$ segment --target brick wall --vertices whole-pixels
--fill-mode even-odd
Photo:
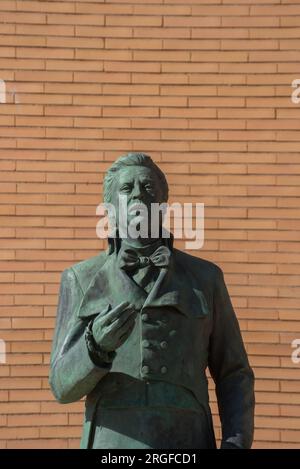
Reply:
[[[215,262],[223,268],[256,377],[256,428],[254,448],[295,448],[300,444],[300,366],[291,362],[291,340],[300,337],[299,305],[300,159],[300,106],[291,102],[291,82],[300,76],[300,0],[185,0],[27,1],[0,0],[0,77],[6,83],[6,103],[0,103],[0,231],[1,239],[0,262],[0,338],[7,342],[8,363],[0,366],[0,448],[77,447],[82,423],[82,402],[63,406],[56,403],[48,387],[48,366],[60,274],[63,269],[80,260],[94,255],[105,246],[95,235],[95,208],[101,199],[103,173],[116,157],[129,150],[141,150],[151,154],[168,176],[172,201],[204,202],[206,207],[206,238],[204,248],[196,254]],[[215,400],[212,393],[212,409],[216,412]],[[219,437],[219,424],[215,417]]]

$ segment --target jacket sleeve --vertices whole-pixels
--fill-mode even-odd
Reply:
[[[89,355],[85,339],[85,332],[87,325],[87,320],[80,319],[77,315],[77,310],[81,302],[83,295],[80,285],[71,267],[62,273],[57,314],[56,323],[52,347],[49,382],[53,393],[57,400],[62,403],[68,403],[76,401],[80,399],[94,389],[99,380],[109,372],[110,366],[105,367],[101,367],[94,364]]]
[[[214,296],[214,310],[213,329],[211,334],[208,361],[210,372],[215,382],[220,417],[222,428],[222,439],[221,448],[250,448],[253,440],[254,418],[254,375],[250,367],[240,331],[239,325],[226,287],[221,269],[217,267]]]

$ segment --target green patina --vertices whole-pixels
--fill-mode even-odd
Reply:
[[[220,268],[212,263],[175,249],[171,238],[141,239],[109,239],[109,249],[95,257],[79,263],[63,271],[51,361],[50,384],[56,399],[63,403],[75,402],[86,395],[86,407],[81,448],[133,448],[196,449],[216,447],[208,396],[206,373],[208,367],[215,382],[222,427],[222,448],[250,448],[253,439],[254,377],[248,362],[239,327]],[[166,202],[168,195],[168,188],[164,175],[148,156],[140,154],[128,154],[117,161],[108,171],[104,187],[105,200],[116,205],[119,194],[126,194],[129,201],[141,201],[147,206],[154,202]]]

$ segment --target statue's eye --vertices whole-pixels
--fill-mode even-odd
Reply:
[[[153,185],[149,183],[146,183],[148,184],[144,184],[146,185],[144,186],[147,191],[153,191],[154,189]]]
[[[132,188],[132,185],[128,184],[124,184],[121,188],[120,190],[123,192],[130,192]]]

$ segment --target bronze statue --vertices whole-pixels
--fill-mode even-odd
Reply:
[[[62,403],[74,402],[86,396],[86,409],[81,448],[203,449],[216,447],[208,396],[208,389],[205,371],[208,366],[215,383],[222,428],[222,448],[250,448],[253,440],[254,376],[248,362],[239,327],[220,268],[211,262],[192,256],[173,247],[173,237],[165,238],[160,235],[154,238],[124,238],[117,229],[115,237],[110,237],[107,251],[66,269],[62,275],[55,333],[51,358],[50,384],[56,399]],[[167,202],[168,186],[164,175],[149,156],[139,153],[129,153],[116,161],[107,172],[104,183],[104,200],[117,206],[118,195],[127,195],[128,206],[141,201],[148,208],[153,203]]]

